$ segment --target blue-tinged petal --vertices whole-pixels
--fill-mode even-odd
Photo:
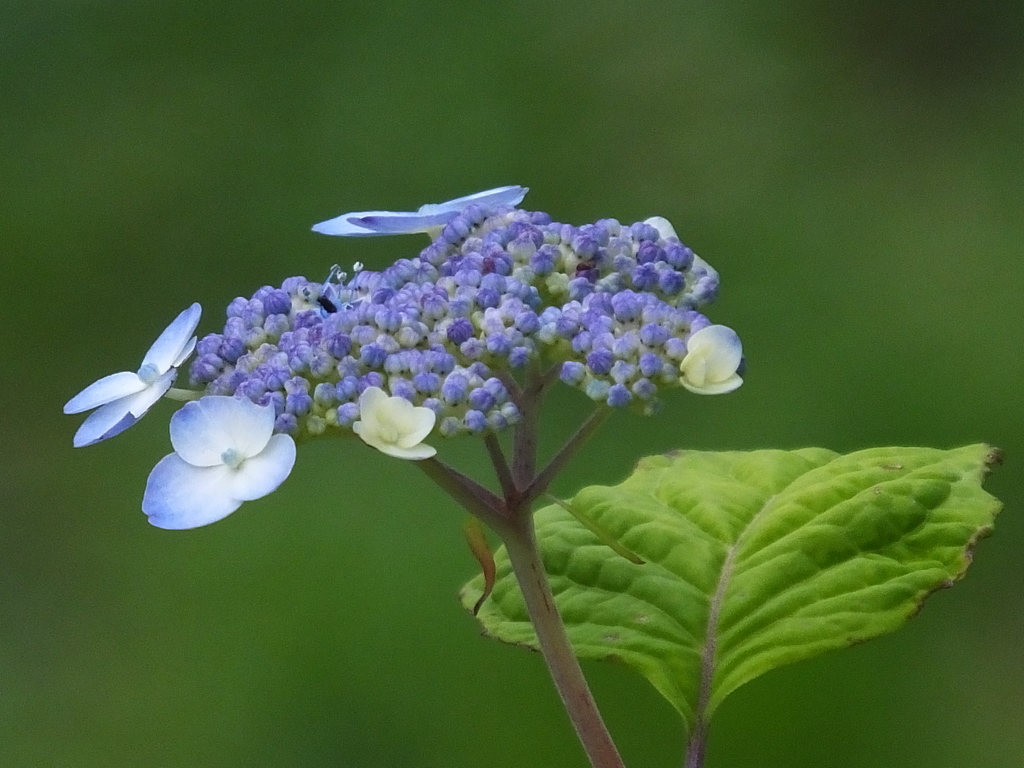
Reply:
[[[121,372],[106,376],[88,386],[65,404],[63,410],[64,414],[75,414],[101,406],[141,391],[147,386],[135,373],[127,372]]]
[[[255,456],[265,448],[272,435],[275,417],[273,405],[259,406],[245,399],[222,396],[209,396],[186,404],[172,416],[170,426],[171,442],[177,453],[187,462],[200,467],[208,467],[222,463],[225,452],[231,451],[244,458]]]
[[[91,414],[82,424],[77,431],[73,439],[73,447],[84,447],[112,437],[133,425],[137,419],[129,410],[131,395],[102,406]]]
[[[710,381],[721,382],[736,372],[742,359],[742,345],[738,334],[732,329],[723,325],[712,325],[699,330],[691,336],[687,343],[688,352],[702,355],[707,363],[706,375]]]
[[[170,388],[177,376],[178,371],[172,368],[151,384],[146,389],[127,398],[130,413],[137,419],[142,417]]]
[[[160,335],[146,354],[141,367],[152,366],[161,374],[171,368],[182,355],[190,340],[199,322],[201,314],[201,305],[195,303],[179,314],[175,319]]]
[[[294,465],[296,457],[296,446],[292,437],[285,434],[278,434],[273,436],[262,451],[257,455],[245,460],[231,476],[231,495],[235,498],[247,501],[263,497],[277,489],[290,473]]]
[[[387,213],[383,212],[358,217],[351,220],[375,234],[385,235],[422,233],[436,227],[442,227],[458,215],[459,210],[444,210],[432,213],[394,212]]]
[[[373,211],[350,212],[312,226],[313,231],[323,234],[345,236],[365,236],[421,233],[444,226],[469,205],[475,204],[487,208],[516,206],[525,196],[529,189],[515,185],[492,189],[437,204],[425,204],[415,212]]]
[[[151,524],[160,528],[177,530],[194,528],[212,523],[224,518],[239,507],[243,501],[232,496],[231,469],[224,465],[208,467],[196,467],[186,462],[176,454],[171,454],[161,459],[148,478],[142,506]]]
[[[420,207],[418,213],[423,214],[450,212],[458,213],[473,204],[486,208],[510,207],[518,205],[522,201],[530,189],[516,185],[491,189],[455,199],[439,204],[426,204]]]
[[[311,230],[320,234],[342,236],[370,236],[382,234],[358,223],[359,218],[381,215],[386,216],[401,215],[388,211],[366,211],[362,212],[350,212],[314,225]]]
[[[194,335],[186,344],[178,358],[171,364],[176,368],[180,366],[194,351],[197,343],[197,339]]]

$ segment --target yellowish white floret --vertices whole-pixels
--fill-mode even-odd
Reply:
[[[388,455],[403,459],[418,460],[429,458],[436,454],[436,449],[421,442],[433,429],[436,419],[435,413],[427,407],[417,407],[404,398],[389,396],[379,387],[369,387],[359,397],[360,419],[352,424],[353,431],[367,444]]]
[[[681,385],[689,391],[699,394],[721,394],[730,392],[738,388],[744,382],[737,372],[742,360],[742,347],[739,337],[732,329],[722,325],[710,325],[694,333],[687,342],[687,352],[680,364]]]

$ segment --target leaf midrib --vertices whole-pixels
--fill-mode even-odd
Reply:
[[[709,611],[704,643],[701,655],[701,671],[698,689],[698,695],[694,713],[695,717],[694,732],[702,731],[706,724],[705,712],[711,699],[717,648],[717,632],[720,614],[728,584],[732,574],[739,548],[745,536],[768,509],[777,496],[777,493],[769,498],[741,529],[734,542],[728,547],[716,588],[709,605]]]

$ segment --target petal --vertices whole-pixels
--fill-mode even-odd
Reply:
[[[710,325],[694,333],[687,342],[688,353],[698,354],[706,360],[706,370],[705,379],[709,382],[721,382],[726,380],[736,372],[742,359],[742,345],[739,337],[733,329],[723,325]]]
[[[432,430],[436,421],[436,414],[428,408],[422,407],[414,407],[408,418],[407,429],[397,443],[400,448],[410,448],[420,443]]]
[[[707,381],[707,361],[704,352],[691,352],[685,356],[679,366],[683,379],[690,383],[690,385],[697,387],[703,387]]]
[[[493,208],[519,205],[530,189],[517,185],[513,185],[491,189],[455,199],[439,204],[427,204],[420,207],[418,213],[425,214],[444,212],[460,212],[472,204]]]
[[[684,377],[680,382],[683,387],[696,394],[708,395],[723,394],[733,391],[743,384],[743,380],[739,375],[734,374],[724,381],[716,383],[711,383],[698,387],[691,384]]]
[[[138,419],[129,411],[132,395],[102,406],[88,417],[77,431],[73,439],[73,447],[83,447],[113,437],[134,424]]]
[[[177,377],[177,370],[172,368],[145,389],[129,398],[129,410],[136,419],[140,418],[165,394]]]
[[[232,485],[231,494],[235,498],[247,501],[256,499],[266,495],[277,489],[290,473],[294,465],[296,457],[296,446],[292,437],[285,434],[277,434],[272,436],[265,449],[257,455],[246,460],[232,475],[231,481]]]
[[[177,368],[190,356],[195,349],[197,343],[197,339],[194,335],[185,346],[179,356],[172,364],[173,367]]]
[[[150,348],[142,362],[142,367],[152,365],[161,373],[167,371],[182,355],[198,324],[201,314],[201,305],[195,303],[179,314],[175,319],[160,335]]]
[[[133,372],[119,372],[100,379],[87,387],[66,403],[63,409],[64,414],[71,414],[78,413],[98,407],[141,391],[148,386]]]
[[[365,211],[363,212],[350,212],[314,225],[311,230],[320,234],[342,236],[369,236],[383,234],[368,228],[357,221],[361,218],[379,215],[383,216],[402,215],[387,211]]]
[[[436,455],[436,449],[426,444],[421,443],[408,448],[404,448],[390,444],[385,444],[373,446],[387,455],[397,458],[409,460],[420,460],[430,458]]]
[[[355,218],[349,217],[351,221],[368,230],[367,234],[389,235],[394,234],[409,234],[425,232],[435,227],[442,227],[458,215],[459,210],[443,210],[428,214],[408,212],[379,212],[372,215],[363,215]]]
[[[446,224],[469,205],[474,204],[492,208],[518,205],[526,195],[528,188],[517,186],[507,186],[484,191],[438,204],[425,204],[415,212],[376,211],[350,212],[312,226],[313,231],[323,234],[343,236],[365,236],[421,233]]]
[[[380,419],[381,409],[386,407],[389,397],[380,387],[369,387],[360,395],[358,403],[360,411],[360,420],[367,421],[376,424]]]
[[[659,233],[662,239],[674,238],[679,239],[675,229],[669,221],[663,217],[657,216],[646,219],[644,223],[654,227]]]
[[[183,460],[198,467],[208,467],[221,464],[224,452],[231,449],[247,457],[256,456],[266,447],[272,435],[275,417],[273,405],[259,406],[248,400],[224,396],[208,396],[188,403],[172,416],[170,426],[171,443]]]
[[[189,529],[212,523],[225,517],[239,507],[243,501],[232,496],[231,469],[224,465],[212,467],[197,467],[188,463],[176,454],[169,454],[159,462],[149,476],[142,504],[142,508],[154,526],[166,529]]]

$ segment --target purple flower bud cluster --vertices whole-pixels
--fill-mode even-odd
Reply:
[[[530,364],[560,368],[561,379],[603,404],[652,411],[659,387],[678,386],[687,337],[710,322],[694,308],[715,298],[718,274],[674,237],[666,239],[649,223],[625,226],[610,218],[579,227],[554,223],[547,214],[507,209],[492,212],[471,204],[451,221],[418,257],[400,260],[380,272],[358,271],[351,280],[318,284],[299,277],[286,279],[280,288],[262,287],[250,299],[238,298],[229,304],[224,332],[200,339],[191,369],[191,381],[213,395],[239,395],[276,408],[276,431],[311,437],[337,428],[348,429],[359,417],[358,396],[371,385],[435,411],[439,431],[445,436],[501,430],[517,422],[520,414],[501,379]]]

